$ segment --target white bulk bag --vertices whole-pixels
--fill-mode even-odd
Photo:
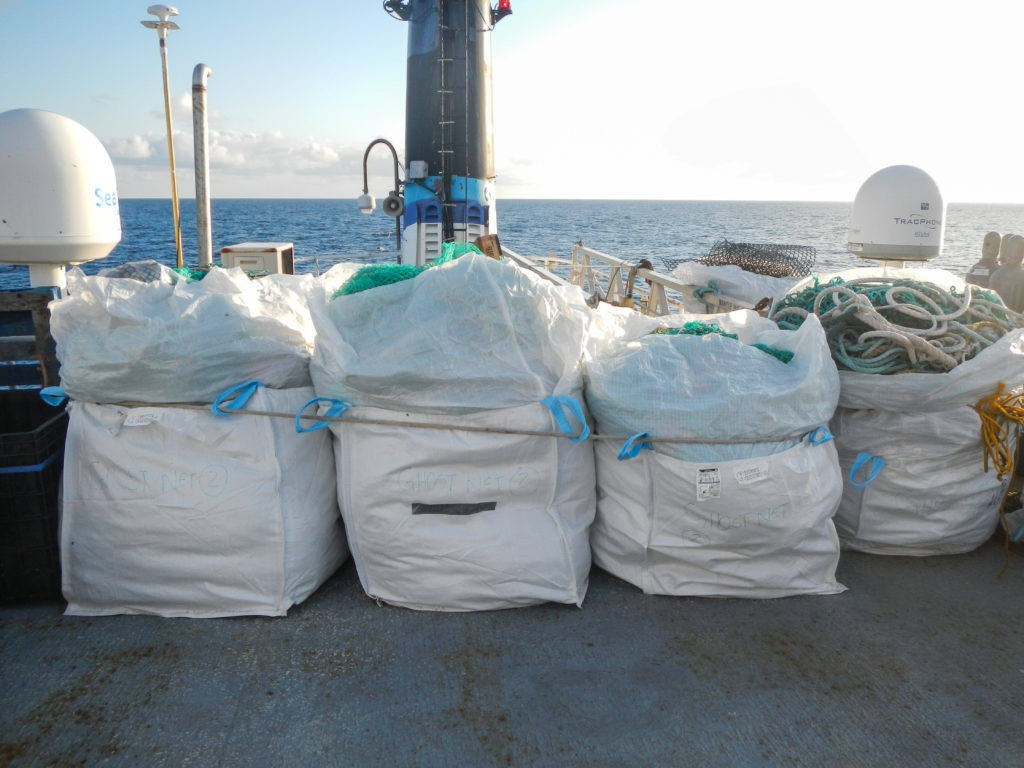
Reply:
[[[359,420],[400,420],[442,425],[455,423],[498,430],[556,432],[551,413],[539,403],[463,416],[411,414],[372,408],[354,408],[346,412],[345,421],[333,423],[340,506],[361,584],[368,596],[412,609],[464,611],[509,608],[549,601],[580,605],[585,595],[591,561],[588,536],[595,509],[595,486],[592,445],[587,441],[575,443],[566,438],[368,424]]]
[[[832,422],[845,480],[844,496],[835,521],[844,547],[879,554],[923,555],[960,553],[973,550],[989,538],[997,526],[999,510],[1006,485],[991,467],[985,472],[980,419],[973,406],[983,398],[996,392],[1000,381],[1015,389],[1024,384],[1024,329],[1012,331],[974,357],[947,372],[882,375],[841,371],[839,407]],[[861,454],[881,459],[879,473],[863,488],[855,487],[866,480],[875,462],[872,457],[850,481],[849,472]]]
[[[964,406],[930,413],[838,408],[832,421],[845,487],[835,521],[844,548],[877,554],[912,555],[956,554],[971,551],[989,539],[999,523],[999,512],[1010,478],[1000,481],[995,470],[983,471],[984,459],[980,419],[974,408]],[[922,374],[897,377],[925,379],[945,374]],[[854,465],[862,455],[861,466],[854,471]],[[877,465],[878,473],[869,480]]]
[[[339,399],[351,405],[428,413],[463,413],[535,403],[551,395],[570,394],[581,387],[579,360],[590,312],[579,289],[556,286],[509,262],[499,262],[477,253],[469,253],[450,262],[427,269],[414,278],[333,299],[325,287],[312,306],[317,338],[310,369],[317,395]]]
[[[596,312],[585,364],[586,398],[600,433],[627,437],[643,431],[654,437],[695,439],[697,443],[658,443],[657,451],[688,461],[732,460],[777,452],[795,445],[800,436],[827,422],[836,407],[840,382],[820,323],[813,316],[796,331],[785,331],[748,309],[712,316],[678,315],[648,319],[647,323],[613,312]],[[649,334],[657,325],[678,328],[694,320],[718,325],[724,332],[738,335],[738,340],[711,333],[702,336]],[[788,364],[755,347],[755,343],[794,353]]]
[[[846,589],[834,579],[839,557],[839,541],[831,519],[843,490],[833,442],[813,444],[807,439],[781,452],[739,460],[708,462],[685,462],[657,451],[644,450],[634,459],[618,460],[618,444],[603,440],[597,442],[598,513],[590,535],[594,564],[653,595],[771,598],[803,594],[835,594]]]
[[[296,435],[294,420],[245,414],[215,415],[208,410],[153,407],[132,408],[72,402],[64,463],[62,523],[60,537],[63,591],[71,615],[147,614],[200,617],[247,615],[279,616],[315,591],[348,556],[337,507],[334,464],[330,438],[326,431]],[[251,410],[294,413],[314,395],[310,387],[288,390],[259,389],[248,403]]]
[[[314,333],[307,300],[315,282],[313,276],[271,275],[252,281],[241,269],[214,268],[202,280],[189,283],[162,265],[153,265],[160,278],[149,283],[130,278],[87,276],[78,268],[68,271],[68,297],[50,303],[51,327],[61,368],[61,387],[76,401],[100,403],[131,401],[154,403],[212,402],[220,393],[237,382],[256,379],[273,388],[292,388],[310,385],[308,366]]]
[[[672,271],[672,276],[685,285],[709,286],[713,280],[722,296],[741,302],[749,306],[753,306],[763,299],[773,297],[786,292],[799,282],[799,278],[789,277],[776,277],[750,272],[734,265],[707,265],[694,261],[679,263]],[[702,313],[706,311],[706,306],[698,298],[684,294],[681,298],[688,312]]]

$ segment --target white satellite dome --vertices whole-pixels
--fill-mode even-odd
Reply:
[[[0,264],[29,265],[32,285],[62,285],[62,267],[106,257],[121,239],[121,225],[114,170],[109,155],[96,137],[77,122],[56,113],[33,109],[17,109],[0,113],[0,235]]]
[[[848,235],[847,249],[861,258],[883,260],[908,261],[924,261],[940,255],[944,230],[944,203],[936,183],[929,175],[917,167],[906,165],[896,165],[879,170],[864,182],[855,197]]]

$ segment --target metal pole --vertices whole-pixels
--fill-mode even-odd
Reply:
[[[379,138],[370,142],[364,153],[363,164],[363,175],[364,183],[363,192],[368,194],[368,186],[367,163],[369,154],[372,148],[378,144],[385,144],[390,150],[394,159],[394,178],[395,188],[394,192],[398,194],[400,181],[399,176],[399,162],[396,149],[391,142],[383,138]]]
[[[399,166],[400,165],[396,149],[391,142],[383,138],[379,138],[372,141],[367,147],[364,153],[363,164],[363,175],[364,183],[363,190],[364,194],[368,194],[368,177],[367,162],[371,149],[378,144],[384,144],[389,148],[393,156],[394,164],[394,185],[393,194],[398,195],[400,191]],[[401,221],[401,216],[395,218],[396,228],[396,247],[399,252],[401,251],[401,234],[402,230]]]
[[[206,99],[206,83],[212,71],[206,64],[197,64],[194,69],[192,90],[193,100],[193,125],[195,165],[196,215],[198,250],[198,263],[200,267],[210,267],[213,261],[212,244],[212,230],[209,187],[208,134]]]
[[[172,208],[176,253],[176,267],[181,268],[183,263],[179,207],[173,141],[166,40],[168,31],[180,29],[176,23],[168,21],[168,17],[178,15],[177,8],[165,5],[153,5],[148,8],[147,12],[160,18],[159,22],[141,21],[144,27],[158,30],[161,56],[165,114],[172,195]]]

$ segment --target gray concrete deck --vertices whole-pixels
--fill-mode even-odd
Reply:
[[[760,601],[653,597],[596,569],[583,608],[554,605],[472,614],[419,613],[378,604],[363,595],[351,562],[286,618],[193,620],[127,616],[96,618],[63,617],[59,604],[0,608],[0,766],[773,766],[854,767],[1024,766],[1024,547],[1011,551],[1005,574],[1002,532],[972,554],[921,558],[883,557],[844,552],[838,576],[850,589],[841,595]]]

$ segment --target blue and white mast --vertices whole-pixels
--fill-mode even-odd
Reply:
[[[472,242],[483,235],[496,233],[490,35],[497,21],[511,12],[510,0],[501,0],[493,9],[487,0],[385,0],[384,7],[390,14],[409,23],[406,102],[406,175],[404,193],[402,263],[423,264],[440,255],[443,242]]]

